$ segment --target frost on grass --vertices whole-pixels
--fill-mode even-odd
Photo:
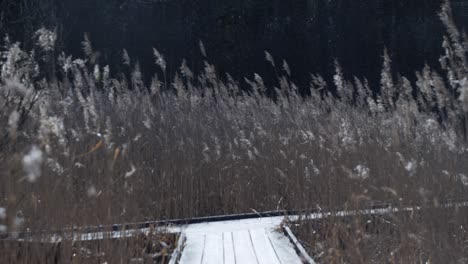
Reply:
[[[43,161],[43,153],[37,146],[33,146],[29,153],[24,156],[23,159],[23,169],[26,175],[25,176],[28,181],[32,183],[36,182],[39,177],[40,177],[42,172],[41,169]]]
[[[36,32],[35,37],[37,37],[37,43],[42,49],[46,51],[50,51],[54,50],[55,46],[55,43],[57,39],[57,35],[53,32],[44,28],[42,28],[37,31]]]
[[[134,165],[132,163],[131,168],[131,170],[125,173],[125,178],[129,178],[133,176],[136,172],[137,171]]]
[[[39,139],[46,142],[49,141],[49,136],[52,135],[58,138],[60,140],[58,141],[60,145],[65,145],[66,141],[63,135],[64,135],[64,126],[63,119],[56,116],[49,116],[45,113],[41,113],[42,116],[40,120]]]
[[[14,96],[20,98],[24,97],[28,94],[28,90],[26,86],[18,80],[15,78],[8,78],[4,79],[4,85],[0,87],[0,91],[2,90],[9,94],[10,96]]]
[[[413,159],[409,160],[409,161],[405,159],[405,157],[399,152],[396,153],[396,154],[400,162],[400,164],[402,164],[405,170],[408,172],[409,176],[413,176],[416,174],[418,165],[417,161]]]
[[[343,170],[347,173],[349,178],[355,180],[364,180],[368,178],[369,178],[369,174],[370,170],[367,166],[360,164],[356,166],[352,171],[343,166],[342,165]]]
[[[360,179],[367,179],[369,176],[370,169],[367,166],[363,165],[359,164],[361,165],[357,165],[354,170],[356,176]]]
[[[417,163],[416,161],[412,159],[412,160],[407,162],[405,166],[405,170],[409,173],[410,176],[413,176],[416,172],[417,167]]]
[[[458,177],[464,186],[468,186],[468,176],[464,175],[466,174],[461,173],[457,175],[459,176]]]

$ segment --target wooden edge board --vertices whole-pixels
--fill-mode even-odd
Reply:
[[[181,232],[179,237],[177,245],[175,249],[172,254],[169,264],[174,264],[178,263],[181,257],[183,249],[185,245],[186,237],[185,232]]]
[[[283,225],[282,227],[285,234],[291,242],[293,244],[294,248],[300,257],[304,264],[316,264],[315,262],[306,251],[302,245],[287,225]]]

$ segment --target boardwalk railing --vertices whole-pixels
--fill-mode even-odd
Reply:
[[[320,208],[295,210],[282,210],[259,212],[252,210],[252,213],[235,214],[215,216],[201,217],[185,219],[162,220],[130,223],[106,225],[78,227],[55,231],[32,232],[0,233],[0,240],[34,240],[38,239],[42,241],[46,240],[51,237],[63,239],[77,239],[79,235],[90,235],[100,233],[125,233],[126,237],[136,233],[135,230],[144,230],[157,227],[179,227],[187,225],[208,222],[218,222],[223,221],[273,217],[286,217],[292,220],[301,218],[312,219],[318,219],[330,216],[348,216],[360,214],[384,214],[415,210],[435,208],[468,207],[468,197],[466,198],[448,199],[436,206],[432,205],[394,206],[400,202],[387,202],[371,203],[360,209],[337,208],[333,209]],[[104,238],[107,236],[95,236]]]

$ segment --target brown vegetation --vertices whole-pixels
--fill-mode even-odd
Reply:
[[[33,52],[22,51],[18,45],[7,40],[1,57],[0,136],[0,232],[45,231],[77,226],[192,217],[265,210],[360,206],[369,202],[395,200],[401,205],[434,204],[450,198],[464,196],[468,183],[467,169],[468,147],[466,143],[467,129],[468,93],[467,38],[452,25],[449,7],[446,3],[442,17],[447,26],[449,35],[444,43],[446,53],[441,59],[443,73],[427,67],[417,74],[417,83],[412,85],[405,77],[392,75],[390,58],[385,54],[380,93],[374,94],[364,79],[345,80],[338,62],[333,95],[321,76],[313,76],[310,87],[310,96],[301,97],[290,77],[290,70],[285,62],[280,70],[269,53],[266,58],[277,70],[277,87],[266,87],[259,74],[247,81],[252,89],[242,92],[237,82],[228,76],[222,78],[207,61],[204,72],[193,73],[184,62],[173,78],[166,78],[165,58],[155,49],[156,62],[164,76],[162,82],[156,73],[150,86],[145,86],[138,64],[130,65],[134,69],[131,74],[112,74],[109,68],[95,64],[92,46],[88,39],[84,43],[86,59],[74,59],[62,55],[54,57],[54,34],[44,29],[37,33],[38,45]],[[449,228],[449,222],[440,224]]]

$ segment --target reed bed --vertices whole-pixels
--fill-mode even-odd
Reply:
[[[453,25],[450,6],[447,1],[442,8],[441,17],[447,28],[440,70],[427,67],[416,72],[416,83],[392,71],[390,55],[384,52],[381,87],[369,87],[365,79],[353,78],[349,81],[337,61],[334,83],[327,83],[321,76],[313,75],[306,95],[300,95],[291,77],[291,70],[286,62],[280,63],[266,51],[266,63],[271,64],[277,74],[272,86],[268,88],[260,75],[254,74],[242,81],[248,84],[249,89],[242,89],[239,81],[219,72],[206,60],[204,69],[190,69],[184,61],[176,73],[168,73],[163,55],[154,48],[155,62],[160,68],[148,84],[137,62],[132,62],[127,52],[123,51],[123,63],[129,72],[113,72],[109,66],[100,65],[90,40],[86,36],[83,44],[84,58],[73,58],[57,51],[54,32],[42,28],[36,34],[37,45],[32,51],[23,51],[20,44],[5,38],[1,55],[0,120],[0,232],[43,231],[89,225],[183,218],[269,210],[350,207],[378,201],[397,200],[400,205],[423,204],[437,205],[440,201],[465,196],[468,184],[467,137],[468,88],[467,37]]]

